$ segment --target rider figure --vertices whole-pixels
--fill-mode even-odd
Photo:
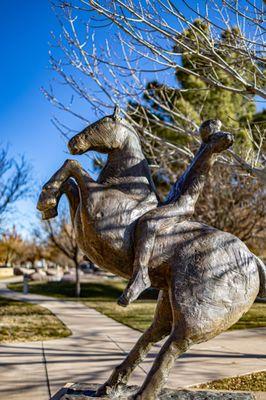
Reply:
[[[220,120],[209,120],[202,123],[199,130],[202,141],[201,147],[196,154],[189,168],[178,180],[173,187],[163,205],[144,214],[138,221],[135,232],[135,254],[133,266],[133,273],[123,293],[118,300],[118,304],[122,306],[126,306],[137,298],[146,289],[151,286],[148,269],[157,233],[161,233],[165,226],[175,223],[179,223],[187,220],[193,215],[196,202],[202,190],[211,167],[215,160],[214,155],[228,148],[232,143],[232,138],[229,133],[220,132],[221,124]]]

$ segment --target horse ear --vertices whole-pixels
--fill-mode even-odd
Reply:
[[[117,105],[115,105],[114,111],[112,116],[115,120],[116,119],[119,117],[120,111],[120,107]]]

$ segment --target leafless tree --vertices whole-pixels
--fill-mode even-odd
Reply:
[[[266,223],[266,194],[265,190],[254,177],[247,178],[238,174],[232,174],[225,166],[215,165],[206,185],[206,189],[197,204],[196,211],[196,219],[215,226],[219,229],[233,233],[246,243],[255,252],[262,255],[265,251]],[[218,173],[220,178],[216,180]]]
[[[43,90],[45,95],[55,106],[77,118],[85,125],[91,122],[82,111],[80,100],[89,105],[96,115],[101,116],[112,110],[115,103],[120,105],[126,118],[137,128],[155,179],[160,186],[162,195],[169,190],[169,184],[173,183],[191,160],[199,142],[198,130],[204,104],[204,94],[218,90],[244,100],[243,104],[265,101],[265,45],[264,0],[242,0],[237,2],[229,0],[208,0],[204,2],[181,0],[177,3],[169,0],[113,0],[75,0],[68,2],[58,0],[53,6],[61,27],[61,35],[53,35],[50,56],[50,63],[59,80],[71,90],[69,103],[57,96],[55,87]],[[257,123],[247,123],[247,134],[251,147],[236,147],[219,157],[216,173],[223,174],[227,185],[218,188],[214,176],[210,177],[208,195],[201,199],[196,216],[201,220],[203,208],[210,207],[206,222],[239,235],[249,243],[266,233],[262,228],[265,224],[265,202],[263,197],[266,182],[265,123],[261,121]],[[185,88],[179,87],[173,76],[183,74],[204,83]],[[182,100],[188,93],[203,98],[195,115]],[[76,132],[55,118],[54,123],[63,135],[67,136]],[[238,133],[234,120],[228,118],[223,129]],[[234,221],[229,222],[227,209],[232,207]],[[190,65],[183,64],[180,58],[190,55]],[[208,30],[208,35],[195,20],[203,21]],[[228,40],[222,41],[225,30],[229,35]],[[184,141],[171,140],[175,138],[186,137]],[[177,93],[181,101],[174,103]],[[241,101],[237,100],[236,107],[241,107]],[[160,135],[167,130],[168,136]],[[248,201],[243,199],[246,193]]]
[[[23,156],[18,161],[13,158],[9,157],[7,148],[0,148],[0,223],[9,211],[10,212],[15,202],[28,195],[30,191],[30,168],[28,164]]]
[[[191,0],[181,0],[178,4],[169,0],[158,0],[132,1],[116,0],[112,1],[74,0],[70,2],[59,1],[54,5],[61,27],[61,35],[54,38],[50,56],[51,67],[72,90],[70,102],[66,104],[57,97],[53,88],[44,91],[47,98],[59,108],[70,113],[84,122],[88,122],[87,118],[76,109],[73,94],[89,103],[92,109],[97,113],[104,113],[116,103],[124,106],[124,113],[137,127],[142,136],[143,145],[154,169],[164,168],[170,170],[178,158],[191,158],[194,150],[186,145],[177,145],[155,134],[155,129],[168,129],[177,135],[181,133],[190,136],[193,144],[198,140],[197,133],[198,125],[192,116],[181,110],[172,106],[171,93],[162,90],[163,85],[171,86],[173,74],[178,71],[201,79],[207,85],[202,89],[197,87],[179,90],[181,97],[183,92],[189,90],[196,94],[201,90],[219,89],[241,95],[247,100],[252,100],[256,94],[258,102],[266,99],[265,84],[265,76],[264,5],[263,0],[242,0],[238,2],[230,0],[209,0],[199,4]],[[250,138],[254,145],[252,150],[243,155],[231,150],[220,161],[225,162],[233,168],[240,169],[252,174],[265,184],[266,180],[265,156],[262,152],[263,142],[265,133],[262,126],[256,126],[259,139],[255,142],[250,128]],[[147,107],[136,107],[131,104],[143,104],[143,95],[162,111],[173,117],[169,120],[163,120],[152,110]],[[203,67],[192,70],[180,63],[180,56],[186,54],[195,55]],[[158,97],[147,89],[147,83],[152,79],[162,82]],[[221,33],[225,29],[229,32],[237,32],[237,37],[225,44],[221,42]],[[192,22],[198,17],[208,25],[209,35]],[[55,119],[54,122],[63,134],[67,134],[69,129]],[[192,39],[185,35],[188,28],[192,33]],[[244,66],[239,73],[239,65]],[[217,69],[223,73],[217,75]]]

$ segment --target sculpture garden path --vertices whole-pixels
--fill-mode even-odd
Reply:
[[[68,382],[82,382],[100,383],[104,382],[114,367],[124,358],[124,352],[129,351],[141,333],[119,323],[84,305],[80,302],[66,301],[44,296],[32,294],[25,295],[8,290],[3,280],[0,284],[0,295],[17,300],[39,304],[47,308],[66,324],[73,334],[67,338],[42,342],[10,343],[0,345],[0,398],[13,400],[31,399],[46,400],[50,398],[49,391],[53,394]],[[195,346],[183,356],[172,370],[166,386],[170,388],[186,387],[213,380],[262,370],[266,369],[266,351],[265,340],[266,328],[251,329],[226,332],[207,342]],[[143,370],[148,371],[160,346],[157,345],[133,375],[130,384],[140,384],[143,379]]]

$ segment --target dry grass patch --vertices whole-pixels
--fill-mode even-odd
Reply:
[[[266,371],[257,372],[245,375],[222,379],[213,381],[209,383],[203,384],[196,387],[202,389],[223,390],[228,390],[251,391],[257,391],[266,392]]]
[[[8,299],[0,297],[0,343],[15,342],[38,341],[61,338],[69,336],[71,332],[62,322],[47,309],[40,306]]]

